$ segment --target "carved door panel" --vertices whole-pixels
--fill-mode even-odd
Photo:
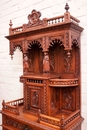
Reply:
[[[26,103],[28,112],[30,110],[34,112],[37,112],[39,108],[40,109],[42,110],[42,103],[43,97],[42,88],[38,86],[31,86],[33,85],[29,86],[31,85],[27,86],[27,100]]]
[[[39,93],[41,93],[40,90],[34,89],[29,90],[31,91],[30,98],[31,96],[31,101],[30,106],[33,108],[37,108],[35,109],[40,108],[40,104],[41,100],[40,102],[41,97],[40,99],[41,94]]]

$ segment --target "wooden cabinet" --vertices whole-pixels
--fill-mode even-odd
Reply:
[[[22,51],[23,55],[23,74],[20,78],[20,80],[23,84],[23,92],[24,94],[22,99],[20,99],[8,102],[3,101],[3,107],[1,112],[2,116],[2,126],[3,130],[81,130],[81,124],[83,120],[81,113],[81,83],[80,78],[81,80],[80,63],[80,36],[83,28],[79,26],[79,20],[72,16],[70,14],[68,11],[69,7],[67,3],[65,7],[66,12],[63,15],[52,18],[48,18],[40,19],[41,13],[35,10],[32,10],[31,14],[28,15],[28,23],[16,28],[12,28],[12,23],[10,20],[9,36],[5,36],[9,40],[10,48],[10,55],[13,57],[14,52],[17,47]]]

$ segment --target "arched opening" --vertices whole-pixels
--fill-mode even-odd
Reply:
[[[43,58],[42,60],[43,57],[42,48],[40,48],[38,44],[35,43],[31,45],[31,48],[30,45],[28,51],[27,49],[28,55],[29,62],[28,60],[29,64],[29,72],[35,73],[39,74],[37,73],[42,73],[43,69],[43,60],[42,62]]]
[[[50,71],[51,73],[55,73],[59,74],[63,71],[60,69],[64,68],[62,67],[63,63],[62,65],[63,61],[63,54],[64,48],[61,41],[58,39],[54,39],[56,40],[52,40],[52,42],[50,44],[49,51],[50,65]]]

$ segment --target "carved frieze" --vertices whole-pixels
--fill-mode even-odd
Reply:
[[[6,120],[6,124],[10,126],[19,130],[36,130],[34,129],[28,125],[18,122],[13,119],[7,118]]]

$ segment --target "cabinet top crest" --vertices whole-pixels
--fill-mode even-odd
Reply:
[[[34,10],[36,9],[32,10],[31,14],[28,15],[28,23],[26,24],[24,24],[21,26],[14,28],[11,26],[13,25],[11,19],[10,21],[9,36],[6,36],[6,38],[10,40],[16,38],[18,38],[22,36],[28,36],[34,34],[47,32],[51,31],[60,30],[69,29],[70,27],[75,29],[81,32],[83,29],[83,28],[79,26],[79,22],[81,22],[76,18],[71,15],[70,14],[68,10],[69,8],[68,4],[66,3],[65,7],[66,13],[65,11],[64,15],[59,16],[51,18],[43,18],[41,21],[41,12]]]

